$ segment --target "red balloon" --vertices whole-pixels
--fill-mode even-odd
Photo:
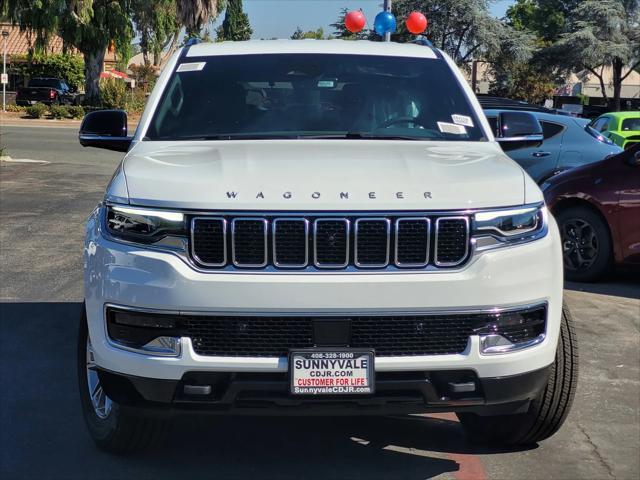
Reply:
[[[426,29],[428,24],[427,19],[421,12],[414,11],[407,17],[406,24],[408,31],[413,34],[419,34],[423,33]]]
[[[354,10],[348,12],[345,17],[345,25],[348,30],[353,33],[360,32],[364,28],[366,23],[366,19],[362,11],[358,10]]]

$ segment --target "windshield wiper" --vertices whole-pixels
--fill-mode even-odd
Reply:
[[[205,134],[203,135],[187,135],[175,137],[161,137],[155,138],[155,140],[164,141],[169,141],[192,140],[196,141],[201,140],[205,141],[210,140],[242,140],[265,139],[297,139],[299,136],[292,134],[210,134]]]
[[[329,134],[307,135],[299,135],[295,138],[306,139],[356,139],[379,140],[410,140],[414,141],[431,140],[431,138],[427,137],[405,136],[401,135],[385,135],[373,134],[358,132],[347,132],[339,134]]]

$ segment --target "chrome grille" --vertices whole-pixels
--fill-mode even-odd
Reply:
[[[234,265],[240,267],[265,267],[268,261],[267,242],[268,224],[266,219],[241,218],[239,219],[233,219],[231,224],[232,236],[232,260]]]
[[[298,268],[305,267],[308,263],[309,237],[309,221],[303,218],[293,218],[289,219],[279,218],[272,221],[273,229],[273,255],[274,263],[277,267],[288,268]]]
[[[436,219],[436,228],[435,263],[438,266],[454,266],[458,265],[464,261],[468,252],[468,248],[469,222],[467,217],[446,217]]]
[[[218,216],[199,216],[191,218],[191,256],[199,267],[208,269],[265,268],[310,270],[327,269],[425,269],[448,268],[462,265],[470,256],[469,218],[465,216],[402,216],[398,215],[347,217],[329,214],[297,216],[291,215],[241,217],[227,214]]]
[[[425,217],[415,217],[413,218],[404,218],[396,220],[395,237],[396,246],[395,257],[395,262],[397,266],[404,267],[423,267],[427,265],[429,260],[430,232],[430,219]]]
[[[370,219],[359,219],[355,221],[355,235],[354,240],[355,244],[354,259],[355,265],[359,267],[379,268],[388,265],[389,261],[390,237],[390,220],[385,218],[372,218]]]
[[[345,268],[349,263],[349,242],[350,222],[346,219],[317,219],[314,223],[314,265],[321,268]]]

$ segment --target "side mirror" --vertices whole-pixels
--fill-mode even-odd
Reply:
[[[536,117],[532,113],[516,111],[506,111],[500,113],[497,118],[497,125],[496,140],[500,143],[503,150],[509,151],[521,148],[538,146],[544,140],[542,128]]]
[[[121,110],[101,110],[86,114],[82,122],[79,133],[79,141],[82,146],[87,147],[87,146],[123,152],[127,151],[131,145],[132,137],[127,135],[127,115],[125,111]]]

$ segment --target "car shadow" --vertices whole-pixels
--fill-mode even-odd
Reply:
[[[636,272],[619,272],[610,274],[597,283],[585,283],[565,281],[565,289],[575,291],[593,293],[603,295],[614,296],[633,299],[640,299],[640,275]]]
[[[75,359],[76,337],[82,303],[0,303],[0,377],[2,381],[0,400],[0,477],[13,479],[32,478],[85,479],[89,474],[93,478],[225,478],[316,478],[392,478],[423,479],[461,470],[470,455],[511,452],[467,443],[461,427],[452,415],[436,418],[421,416],[375,417],[203,417],[187,416],[173,419],[166,444],[154,450],[129,456],[108,455],[97,449],[87,434],[81,414],[77,388]]]

